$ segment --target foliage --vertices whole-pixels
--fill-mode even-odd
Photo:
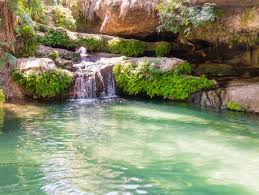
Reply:
[[[125,93],[131,95],[138,95],[145,94],[151,97],[162,97],[166,99],[177,100],[186,100],[191,94],[203,89],[207,89],[213,86],[215,84],[211,81],[204,77],[198,78],[179,74],[175,74],[175,72],[170,72],[164,73],[157,68],[149,62],[147,62],[138,65],[134,64],[119,64],[115,65],[113,71],[115,75],[117,84],[120,89]],[[187,65],[182,66],[186,67]]]
[[[25,17],[25,15],[27,15],[33,20],[39,22],[44,22],[42,21],[46,20],[45,13],[45,6],[44,1],[40,0],[8,0],[8,5],[12,11],[16,12],[16,14],[20,17]]]
[[[0,59],[0,71],[1,69],[1,68],[5,67],[7,64],[12,67],[16,64],[16,59],[11,53],[7,52],[3,52],[2,54],[1,52]]]
[[[76,21],[73,17],[71,11],[67,8],[64,7],[60,5],[56,5],[54,9],[54,17],[56,26],[65,28],[71,30],[75,30],[76,28]]]
[[[65,32],[63,32],[56,30],[50,30],[47,34],[46,32],[46,36],[42,38],[41,39],[42,44],[52,47],[63,48],[67,49],[71,49],[76,47],[75,43],[73,43]]]
[[[17,70],[12,73],[12,77],[18,84],[22,86],[26,89],[33,93],[34,97],[39,99],[44,98],[48,98],[55,97],[61,95],[69,89],[72,84],[73,80],[73,78],[65,72],[63,71],[53,70],[43,73],[29,72],[31,73],[22,73],[21,71]]]
[[[169,55],[171,50],[171,46],[170,43],[166,42],[162,42],[158,43],[155,49],[155,53],[157,57],[162,57],[167,56]]]
[[[136,40],[126,40],[115,38],[110,40],[109,40],[107,44],[107,48],[109,52],[117,54],[122,54],[131,57],[135,57],[143,55],[145,51],[146,47],[146,46],[143,42]]]
[[[19,53],[20,56],[25,57],[29,57],[34,55],[38,44],[38,42],[37,38],[36,33],[33,27],[29,25],[25,25],[18,30],[17,34],[17,38],[21,39],[23,46],[20,52]]]
[[[93,51],[99,51],[103,49],[104,45],[104,44],[101,38],[99,37],[84,37],[86,38],[81,38],[78,40],[78,44],[79,46],[83,46],[88,49],[86,50]]]
[[[184,62],[176,65],[176,66],[173,71],[173,74],[176,75],[185,75],[190,74],[192,70],[191,71],[191,67],[190,64],[186,61]]]
[[[160,21],[159,31],[164,31],[162,30],[170,31],[175,33],[179,33],[185,36],[190,36],[193,29],[197,28],[207,23],[211,23],[215,22],[218,15],[220,14],[213,4],[209,4],[207,3],[202,6],[193,5],[189,4],[189,0],[162,0],[157,7],[159,13]]]
[[[235,111],[239,111],[240,112],[245,110],[237,103],[232,101],[230,101],[227,105],[227,109],[230,110]]]
[[[50,57],[54,62],[59,56],[59,52],[57,50],[53,50],[52,52],[51,50]]]
[[[4,103],[5,103],[6,98],[3,90],[1,88],[0,91],[0,106]]]

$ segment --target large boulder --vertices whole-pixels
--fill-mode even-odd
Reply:
[[[208,91],[201,92],[194,94],[190,99],[189,97],[189,102],[192,103],[198,104],[204,107],[212,107],[218,109],[223,109],[228,108],[231,103],[238,105],[244,110],[248,112],[252,112],[259,113],[259,98],[258,100],[259,92],[259,78],[253,78],[255,79],[245,80],[231,81],[224,87],[219,88]]]

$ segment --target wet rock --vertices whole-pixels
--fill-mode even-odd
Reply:
[[[47,47],[47,46],[40,45],[37,49],[36,53],[36,57],[45,58],[51,58],[51,56],[52,52],[56,51],[58,54],[58,58],[60,58],[66,60],[75,61],[79,61],[80,57],[80,55],[72,51],[67,50],[63,49]]]
[[[212,107],[218,109],[223,108],[223,109],[227,107],[227,106],[230,102],[234,102],[241,106],[245,111],[259,113],[259,78],[255,78],[253,79],[233,81],[229,82],[224,88],[220,88],[208,91],[201,92],[194,94],[189,98],[188,102],[198,104],[205,107]]]

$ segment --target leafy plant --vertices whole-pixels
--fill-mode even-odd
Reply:
[[[52,30],[48,32],[45,37],[41,38],[42,45],[43,44],[52,47],[63,48],[68,49],[72,49],[76,47],[76,44],[70,40],[70,39],[66,33],[64,32],[59,31],[55,30]]]
[[[235,111],[239,111],[240,112],[245,110],[240,106],[241,105],[235,102],[231,101],[227,104],[227,109],[230,110]]]
[[[4,103],[5,103],[6,98],[4,93],[3,89],[0,89],[0,106]]]
[[[221,13],[215,8],[214,4],[207,3],[201,6],[199,5],[191,5],[188,0],[162,0],[157,8],[159,15],[160,21],[160,25],[158,29],[160,31],[167,30],[165,31],[170,31],[174,33],[179,33],[182,35],[187,37],[190,36],[193,29],[197,28],[207,23],[211,23],[215,22],[217,17]]]
[[[59,56],[59,52],[57,50],[53,50],[52,52],[51,50],[50,57],[54,62]]]
[[[27,90],[29,90],[34,96],[34,98],[49,98],[59,96],[66,92],[69,89],[73,82],[73,78],[65,72],[60,70],[53,70],[43,73],[32,72],[28,73],[24,73],[18,70],[17,70],[12,73],[12,77],[16,82]]]
[[[103,49],[104,49],[104,45],[102,39],[98,37],[84,37],[86,38],[81,38],[78,40],[78,44],[79,46],[83,46],[88,49],[86,50],[95,51],[99,51]]]
[[[162,97],[166,99],[177,100],[186,100],[191,94],[196,92],[200,90],[207,89],[214,85],[213,81],[209,80],[204,77],[199,78],[191,76],[185,76],[180,74],[180,70],[176,75],[175,72],[170,72],[164,73],[157,68],[149,62],[146,62],[142,64],[119,64],[115,65],[113,70],[116,79],[116,83],[121,90],[125,93],[131,95],[138,95],[145,94],[151,97]],[[186,65],[182,66],[186,68]]]
[[[107,46],[108,51],[112,53],[125,55],[131,57],[135,57],[143,55],[145,51],[146,47],[146,46],[143,42],[136,40],[126,40],[115,38],[108,41]]]
[[[72,11],[67,8],[66,8],[61,5],[56,5],[54,9],[54,18],[56,26],[65,28],[71,30],[75,30],[76,28],[76,21],[73,17],[71,12]]]
[[[17,38],[21,40],[23,45],[22,49],[20,50],[18,54],[23,57],[27,57],[34,56],[36,49],[38,45],[38,41],[37,38],[36,33],[33,27],[29,25],[25,25],[18,30],[17,34]]]
[[[158,43],[155,49],[155,53],[157,57],[161,57],[168,56],[171,50],[171,46],[170,43],[166,42],[161,42],[159,43]]]

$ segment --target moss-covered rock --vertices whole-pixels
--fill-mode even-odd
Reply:
[[[170,54],[171,48],[171,44],[167,42],[161,42],[157,43],[157,44],[155,48],[155,53],[157,57],[161,57],[168,56]]]
[[[130,39],[132,40],[118,39],[120,38],[115,38],[110,40],[109,40],[107,44],[107,50],[112,53],[116,54],[120,54],[131,57],[135,57],[143,55],[145,51],[146,47],[146,46],[143,42],[136,40]]]
[[[54,98],[65,97],[73,82],[73,74],[66,70],[58,69],[52,60],[47,58],[23,58],[17,60],[17,68],[12,74],[12,79],[21,86],[24,90],[27,96],[39,99],[46,98]]]
[[[177,100],[182,101],[187,99],[191,94],[196,92],[200,90],[211,88],[215,83],[204,77],[199,78],[191,76],[187,76],[186,74],[189,74],[189,68],[186,68],[187,64],[183,65],[183,66],[179,65],[175,66],[173,70],[168,72],[164,72],[159,68],[156,67],[156,65],[149,62],[147,62],[140,64],[119,64],[115,65],[113,71],[115,75],[116,79],[117,86],[126,94],[133,95],[140,95],[144,94],[153,97],[162,97],[166,99]],[[185,67],[183,70],[184,65]]]
[[[49,98],[65,96],[65,94],[69,89],[71,86],[73,82],[73,77],[66,72],[67,71],[60,70],[56,69],[58,70],[51,70],[43,73],[33,72],[29,72],[25,73],[18,70],[14,71],[12,74],[12,78],[21,86],[26,90],[28,90],[33,96],[33,98],[41,99],[44,98]]]

